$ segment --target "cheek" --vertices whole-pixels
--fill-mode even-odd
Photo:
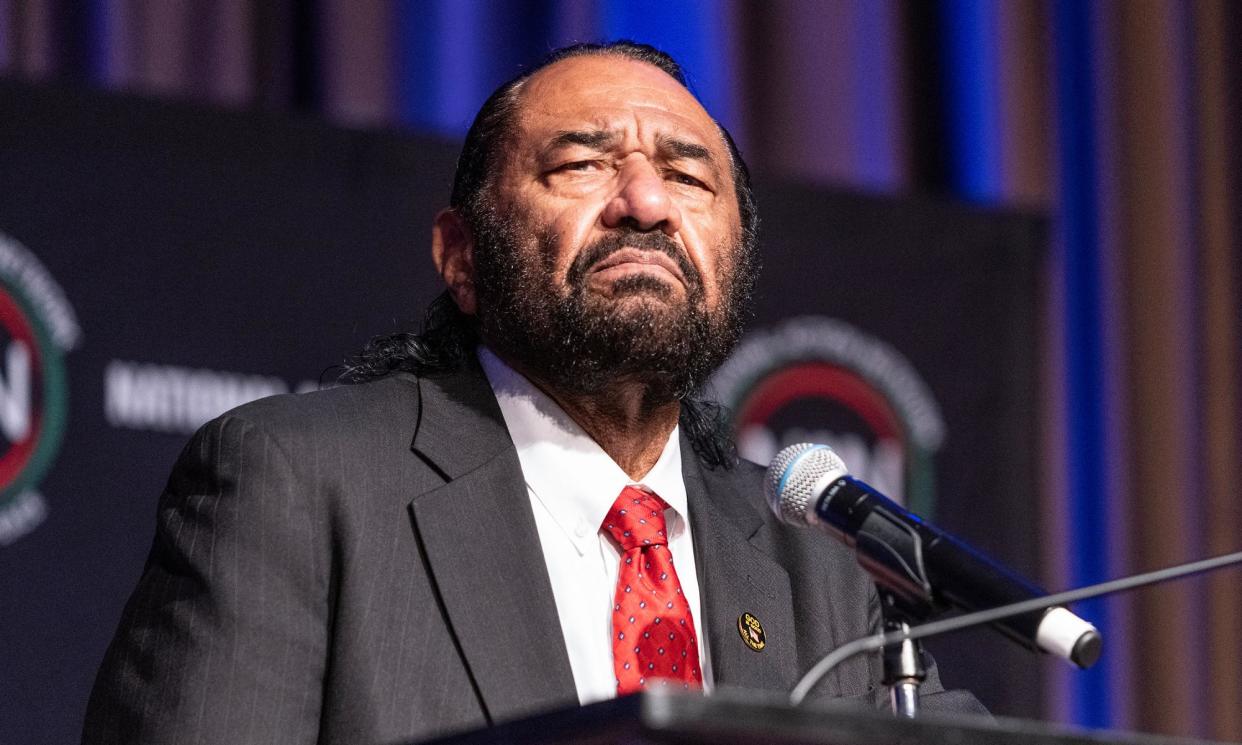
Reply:
[[[727,294],[733,275],[737,268],[738,260],[735,240],[717,235],[711,236],[696,236],[696,245],[700,247],[696,250],[693,258],[701,275],[704,300],[709,308],[715,308],[721,304],[723,296]]]
[[[537,200],[519,198],[509,203],[497,213],[497,219],[504,224],[504,230],[515,244],[522,247],[523,260],[527,267],[543,275],[562,276],[567,265],[566,256],[566,237],[572,235],[571,228],[560,211],[541,208]]]
[[[547,222],[543,243],[550,253],[549,260],[550,268],[557,277],[564,278],[568,273],[575,260],[582,251],[593,239],[592,230],[596,223],[591,210],[580,206],[572,206],[559,212]]]
[[[720,306],[728,290],[736,263],[727,241],[722,241],[717,246],[712,258],[711,275],[711,281],[705,283],[706,287],[707,300],[712,308]]]
[[[684,220],[683,231],[687,231],[687,240],[693,240],[695,246],[699,246],[695,259],[703,276],[704,289],[707,301],[713,305],[718,303],[722,294],[727,293],[729,284],[740,263],[740,216],[736,204],[731,199],[719,201],[700,210],[686,208],[683,212],[689,219]]]
[[[740,217],[735,207],[732,211],[728,223],[732,227],[726,231],[717,239],[715,257],[716,285],[720,293],[728,293],[737,278],[738,273],[745,270],[743,258],[743,238]]]

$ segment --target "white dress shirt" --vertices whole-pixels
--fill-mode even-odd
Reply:
[[[638,482],[633,481],[552,399],[482,346],[477,354],[492,388],[517,451],[535,518],[580,704],[616,697],[616,679],[613,666],[611,622],[621,552],[601,530],[604,517],[625,486],[638,484],[657,494],[670,506],[665,515],[671,555],[696,628],[701,668],[706,689],[711,680],[690,527],[686,491],[682,476],[678,427],[674,428],[655,466]]]

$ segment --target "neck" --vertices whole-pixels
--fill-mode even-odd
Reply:
[[[668,402],[652,407],[642,401],[646,388],[617,396],[618,391],[609,392],[608,398],[559,394],[554,391],[546,391],[575,422],[579,424],[626,473],[631,479],[638,481],[648,473],[658,460],[678,420],[680,409],[679,402]]]
[[[549,384],[536,373],[520,363],[505,361],[546,394],[594,440],[631,479],[638,481],[648,473],[658,460],[680,416],[680,401],[665,399],[652,401],[651,386],[639,381],[619,380],[602,393],[583,393],[561,390]]]

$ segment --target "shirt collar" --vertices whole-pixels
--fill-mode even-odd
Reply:
[[[682,479],[679,428],[674,427],[656,464],[639,482],[633,481],[590,436],[549,397],[523,376],[508,366],[486,347],[480,346],[478,352],[479,361],[495,394],[508,430],[516,448],[526,484],[581,554],[598,544],[597,534],[609,509],[625,486],[637,484],[657,493],[683,520],[688,517],[685,485]]]

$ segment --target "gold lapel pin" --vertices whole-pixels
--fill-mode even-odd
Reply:
[[[758,652],[764,649],[766,645],[765,633],[759,620],[752,613],[747,612],[738,617],[737,629],[744,643],[752,650]]]

